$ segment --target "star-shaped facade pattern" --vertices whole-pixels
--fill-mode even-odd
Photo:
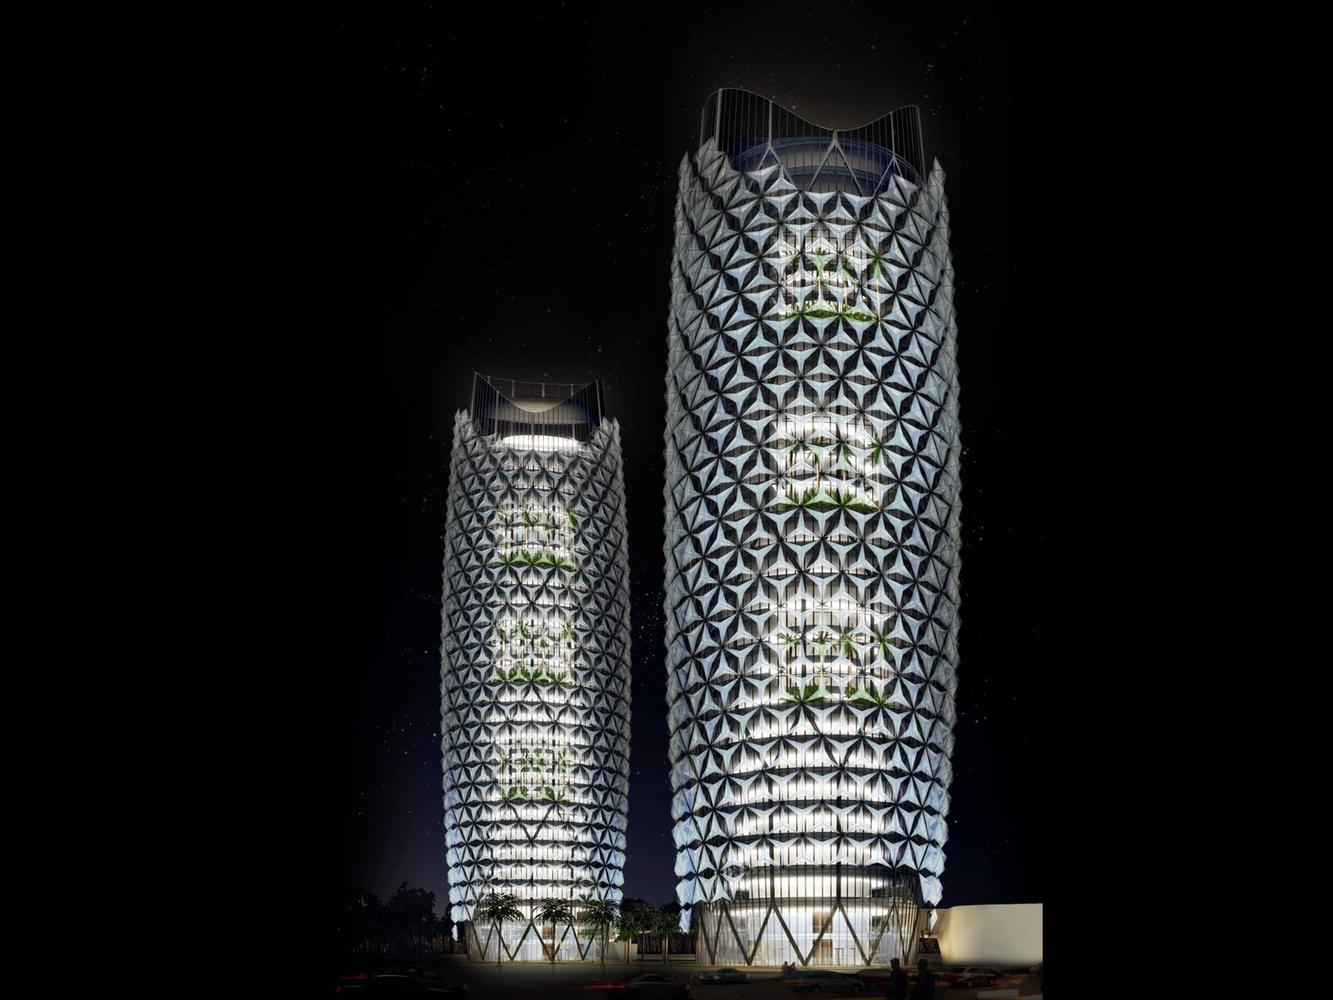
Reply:
[[[665,548],[670,754],[679,900],[699,926],[700,946],[711,963],[853,964],[911,958],[920,908],[940,901],[958,654],[960,452],[953,279],[941,168],[921,179],[915,109],[905,109],[850,134],[815,127],[755,96],[722,90],[706,108],[701,147],[680,165],[672,278],[666,424]],[[916,155],[903,157],[870,141],[891,133]]]
[[[620,900],[625,849],[630,715],[630,634],[624,491],[618,423],[602,417],[595,384],[554,403],[535,396],[550,389],[479,378],[471,412],[459,411],[455,423],[445,543],[442,649],[442,703],[446,844],[452,920],[474,921],[476,904],[489,892],[515,894],[525,917],[504,923],[499,933],[506,959],[587,958],[599,944],[578,915],[580,901]],[[473,952],[493,959],[500,943],[494,928],[478,921],[468,927]],[[552,899],[570,902],[576,919],[555,927],[534,916],[537,903]]]

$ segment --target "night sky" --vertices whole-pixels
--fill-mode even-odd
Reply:
[[[331,117],[335,184],[326,209],[337,236],[339,295],[327,341],[330,447],[334,603],[328,607],[333,654],[321,671],[331,710],[325,721],[328,776],[337,788],[335,881],[387,895],[401,881],[436,892],[439,913],[446,900],[439,725],[441,559],[453,421],[468,401],[472,371],[531,380],[603,380],[607,412],[621,422],[627,489],[633,611],[633,724],[626,894],[660,902],[675,899],[667,753],[662,596],[664,370],[674,198],[679,161],[697,144],[700,105],[717,86],[743,86],[825,126],[852,127],[908,102],[922,108],[926,151],[946,171],[955,268],[963,438],[963,558],[958,719],[943,905],[1045,900],[1040,793],[1041,676],[1050,655],[1041,567],[1049,541],[1038,505],[1039,379],[1019,289],[1032,273],[1024,212],[1032,187],[1024,175],[1024,143],[1039,127],[1025,68],[1011,68],[1022,30],[996,3],[820,3],[775,16],[782,4],[664,4],[631,20],[566,3],[492,3],[464,24],[451,4],[365,5],[336,19],[331,76],[319,96]]]

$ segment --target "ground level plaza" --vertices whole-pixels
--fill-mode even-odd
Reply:
[[[902,957],[901,948],[909,939],[913,944],[906,961],[914,963],[917,957],[916,940],[886,917],[850,906],[832,911],[795,907],[784,913],[738,909],[729,914],[717,914],[699,925],[698,961],[740,967],[778,967],[798,953],[805,959],[795,963],[812,967],[851,968],[887,964],[892,957]],[[1042,961],[1042,904],[1004,904],[939,908],[930,936],[938,943],[938,962],[948,966],[983,965],[1005,968],[1028,968]],[[502,928],[505,946],[502,962],[550,962],[553,951],[556,962],[601,961],[603,943],[585,927],[544,925],[539,921],[515,921]],[[497,955],[494,927],[474,925],[468,937],[469,955],[480,961],[495,961]],[[624,962],[627,943],[611,941],[607,949],[606,960]],[[637,946],[629,944],[629,956],[637,960]],[[661,958],[660,954],[644,957],[646,962]]]

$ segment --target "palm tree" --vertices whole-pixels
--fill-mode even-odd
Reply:
[[[627,907],[622,907],[617,922],[618,933],[626,942],[626,960],[629,961],[629,946],[634,939],[647,932],[654,912],[653,907],[644,901],[639,900]],[[640,961],[644,958],[640,951]]]
[[[627,964],[630,958],[630,949],[631,943],[637,933],[636,918],[633,906],[621,906],[616,918],[615,925],[617,940],[624,940],[626,948],[625,954]]]
[[[618,911],[617,904],[611,901],[602,899],[589,901],[583,906],[582,915],[585,922],[598,931],[603,943],[601,958],[602,964],[605,965],[610,926],[617,921]]]
[[[886,443],[883,437],[877,433],[872,433],[869,438],[868,446],[866,456],[872,467],[878,466],[884,453],[886,447]]]
[[[865,505],[853,489],[843,490],[834,488],[830,494],[831,504],[833,508],[841,511],[856,510]]]
[[[517,904],[517,899],[513,894],[491,892],[477,904],[475,912],[477,918],[486,923],[491,923],[495,932],[497,941],[497,968],[500,964],[503,951],[503,946],[501,934],[501,926],[504,921],[521,919],[523,915]]]
[[[832,650],[833,635],[826,629],[822,629],[814,636],[814,640],[819,659],[818,673],[822,675],[826,657]]]
[[[867,681],[863,674],[858,674],[857,680],[849,687],[845,699],[848,703],[865,702],[873,702],[875,687]]]
[[[563,787],[558,790],[553,787],[547,786],[542,789],[541,796],[541,800],[553,806],[561,807],[570,805],[571,799],[567,796]]]
[[[855,443],[851,436],[841,427],[836,427],[834,437],[834,442],[831,453],[834,466],[841,463],[854,470],[853,460],[855,455]]]
[[[801,685],[798,678],[796,685],[788,690],[784,696],[784,700],[789,700],[802,707],[814,706],[827,699],[828,693],[822,682],[817,680],[807,685]]]
[[[877,278],[883,275],[887,278],[887,265],[889,258],[889,247],[887,243],[883,248],[879,247],[872,248],[867,256],[867,260],[871,279]]]
[[[679,914],[669,909],[664,906],[653,912],[651,927],[652,932],[661,936],[663,961],[664,965],[668,960],[668,952],[671,935],[680,930]]]
[[[791,665],[791,662],[803,644],[803,636],[796,634],[784,632],[777,637],[780,644],[782,652],[785,652],[787,665]]]
[[[837,646],[839,653],[853,663],[859,663],[859,655],[857,647],[858,630],[856,626],[845,626],[837,629]]]
[[[792,467],[800,463],[807,458],[807,452],[812,459],[814,454],[809,449],[806,432],[802,430],[794,430],[792,434],[781,441],[780,446],[787,451],[788,468]]]
[[[873,627],[869,630],[873,646],[877,649],[884,663],[891,667],[893,662],[893,646],[892,639],[896,624],[892,621],[883,623],[879,628]]]
[[[547,899],[540,904],[536,914],[544,924],[551,924],[553,928],[550,950],[550,958],[553,965],[556,958],[557,943],[555,939],[555,929],[562,925],[568,925],[572,919],[571,911],[568,901],[555,899]]]

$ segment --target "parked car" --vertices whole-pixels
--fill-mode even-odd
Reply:
[[[699,982],[710,984],[747,983],[749,979],[745,973],[733,968],[725,968],[714,971],[702,973],[699,977]]]
[[[689,986],[678,982],[660,973],[648,973],[625,978],[616,984],[616,988],[624,989],[636,996],[647,998],[663,998],[663,1000],[687,1000],[690,995]]]
[[[997,969],[987,967],[967,967],[962,970],[946,973],[945,978],[949,985],[955,988],[983,987],[993,985],[1000,975]]]
[[[860,991],[866,988],[860,979],[855,976],[827,970],[807,970],[795,971],[782,978],[781,983],[799,993],[803,992],[814,993]]]

